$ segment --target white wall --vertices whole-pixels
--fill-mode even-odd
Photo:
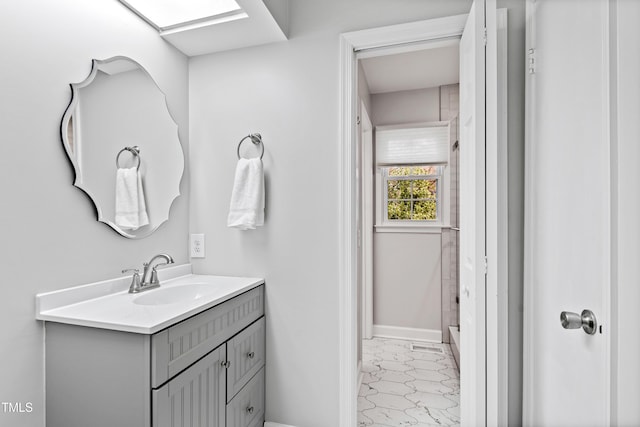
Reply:
[[[338,342],[339,338],[337,272],[338,227],[339,109],[339,34],[343,32],[468,12],[471,2],[442,0],[423,2],[408,0],[333,0],[327,1],[297,0],[291,3],[290,38],[287,42],[194,58],[190,64],[190,109],[191,163],[194,182],[192,188],[191,231],[207,234],[207,259],[193,261],[197,272],[258,275],[266,277],[267,341],[267,420],[308,427],[338,426]],[[262,132],[266,149],[264,159],[268,179],[266,224],[261,230],[244,232],[225,228],[225,224],[236,159],[235,152],[237,141],[248,132]]]
[[[34,295],[38,293],[118,276],[122,268],[137,266],[156,252],[165,251],[173,255],[177,263],[187,262],[188,198],[188,179],[184,179],[181,187],[183,194],[173,205],[171,220],[150,237],[136,241],[123,238],[106,225],[97,222],[93,206],[84,193],[72,186],[73,172],[60,140],[60,120],[70,100],[69,83],[83,81],[89,72],[92,58],[104,59],[116,55],[129,56],[145,66],[166,94],[171,112],[180,126],[180,135],[185,149],[188,141],[187,114],[187,59],[158,37],[157,33],[114,0],[83,2],[68,0],[49,1],[27,0],[18,2],[3,2],[0,11],[2,65],[0,71],[0,115],[2,119],[2,154],[0,164],[3,200],[0,215],[1,232],[0,255],[2,270],[0,312],[0,402],[33,402],[33,413],[6,414],[0,405],[0,425],[16,427],[44,427],[43,327],[35,320]]]

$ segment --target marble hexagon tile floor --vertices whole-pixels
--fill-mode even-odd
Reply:
[[[369,426],[373,427],[430,426],[459,426],[459,375],[449,344],[428,344],[443,349],[443,353],[435,353],[411,350],[410,341],[391,339],[374,338],[370,340],[363,340],[363,378],[358,397],[358,427]]]

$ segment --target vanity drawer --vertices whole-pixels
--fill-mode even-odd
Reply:
[[[264,315],[264,285],[255,288],[153,335],[151,341],[152,388],[156,388],[232,337],[259,318]]]
[[[227,427],[262,427],[264,422],[264,389],[265,385],[264,372],[264,367],[258,371],[258,372],[248,383],[229,403],[226,408],[227,422]]]
[[[227,359],[230,363],[227,373],[227,403],[231,400],[265,364],[265,318],[263,317],[251,325],[236,336],[227,343]]]

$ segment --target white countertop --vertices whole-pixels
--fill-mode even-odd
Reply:
[[[36,295],[36,319],[69,324],[145,334],[153,334],[169,326],[239,295],[264,283],[264,279],[260,278],[199,275],[191,274],[190,265],[167,268],[158,271],[161,287],[135,294],[128,293],[131,277],[120,278]],[[198,292],[196,297],[182,301],[178,297],[175,302],[153,305],[142,305],[136,299],[150,295],[159,289],[166,293],[169,288],[176,288],[167,293],[177,295],[193,283],[206,292]]]

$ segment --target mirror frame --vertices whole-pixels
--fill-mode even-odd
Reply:
[[[98,221],[107,225],[124,237],[132,239],[140,239],[150,235],[169,219],[169,215],[175,201],[180,195],[180,186],[184,177],[185,162],[184,151],[180,138],[178,125],[170,110],[165,94],[150,74],[140,63],[126,56],[115,56],[104,60],[92,59],[91,71],[84,81],[77,83],[70,83],[71,91],[71,100],[62,117],[60,129],[61,140],[68,158],[74,169],[74,180],[73,185],[83,191],[93,203]],[[169,118],[175,127],[176,137],[182,156],[180,160],[180,178],[175,189],[165,188],[167,192],[172,192],[169,196],[170,202],[166,213],[162,214],[159,220],[149,224],[149,228],[139,233],[135,233],[136,230],[124,230],[103,215],[102,210],[91,191],[82,184],[80,167],[68,139],[68,128],[79,101],[79,90],[91,84],[97,75],[101,65],[110,63],[119,60],[128,60],[137,66],[154,84],[163,97]]]

